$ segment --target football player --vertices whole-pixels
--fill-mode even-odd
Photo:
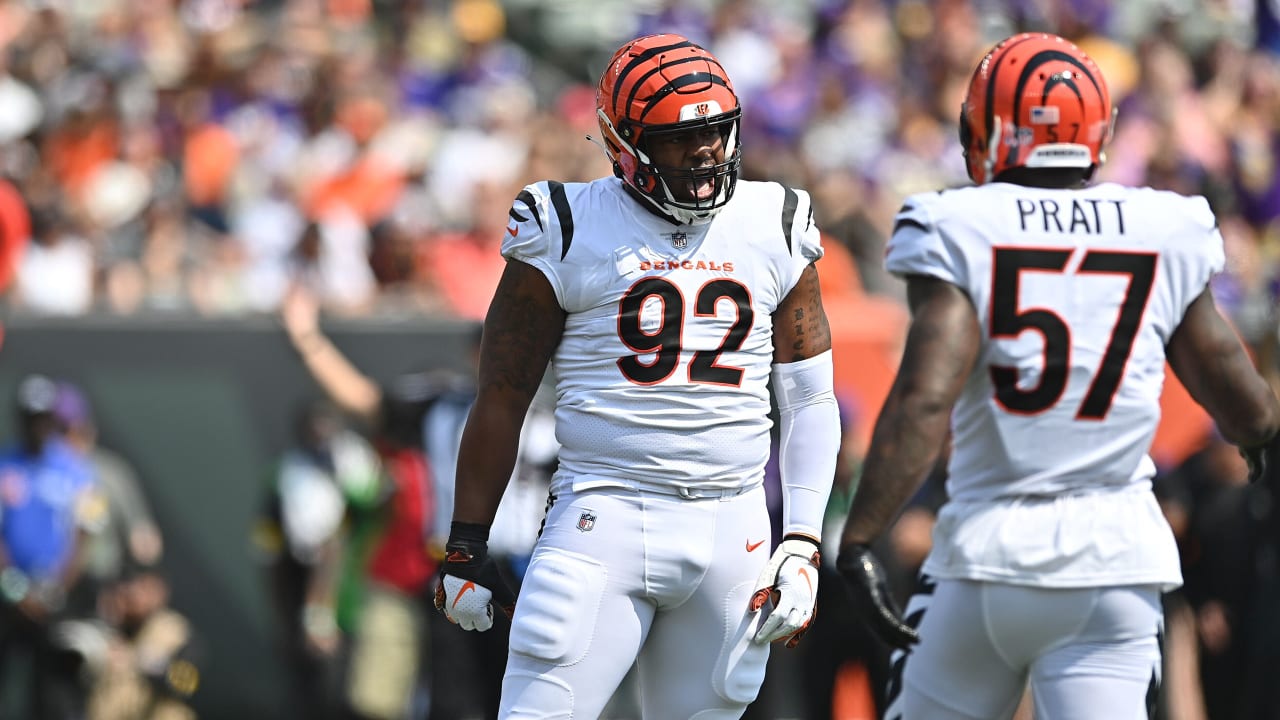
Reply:
[[[484,323],[479,392],[462,438],[452,527],[436,606],[465,629],[490,628],[496,606],[514,614],[501,709],[501,717],[598,717],[632,664],[637,663],[645,718],[738,718],[758,693],[772,640],[793,643],[813,619],[821,521],[833,479],[841,426],[832,389],[831,341],[814,263],[823,255],[808,193],[775,183],[739,180],[740,105],[717,58],[682,36],[663,34],[633,39],[614,53],[597,87],[598,122],[615,175],[587,183],[539,182],[525,187],[513,204],[502,251],[509,261]],[[550,360],[557,390],[556,431],[562,448],[545,523],[516,602],[486,556],[486,536],[513,465],[522,419]],[[784,540],[773,549],[762,479],[770,444],[770,377],[781,413]]]
[[[975,69],[960,115],[961,142],[974,187],[910,196],[899,213],[887,253],[887,269],[906,278],[912,321],[899,373],[876,424],[863,475],[845,526],[838,565],[873,628],[897,649],[887,719],[1009,719],[1029,681],[1038,720],[1146,718],[1161,676],[1161,593],[1181,585],[1178,550],[1151,490],[1154,465],[1147,453],[1157,427],[1166,360],[1229,441],[1243,448],[1254,477],[1280,426],[1280,405],[1216,307],[1207,283],[1224,263],[1223,242],[1206,199],[1090,181],[1113,129],[1114,116],[1106,81],[1093,61],[1073,43],[1049,34],[1020,34],[997,44]],[[954,434],[948,470],[948,502],[940,512],[917,592],[900,616],[885,589],[882,568],[868,549],[923,480],[949,430]]]

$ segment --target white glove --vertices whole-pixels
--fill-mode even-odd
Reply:
[[[786,647],[795,647],[815,615],[820,553],[817,541],[807,537],[795,534],[786,536],[758,577],[750,606],[751,613],[756,613],[771,599],[773,607],[761,624],[753,639],[760,645],[786,639]]]
[[[438,608],[450,620],[465,630],[487,631],[493,624],[492,593],[489,589],[470,580],[445,574],[441,579],[437,597],[440,598]]]
[[[495,562],[487,554],[488,528],[480,525],[454,521],[445,550],[446,554],[440,568],[439,580],[434,593],[434,607],[456,624],[466,630],[486,631],[493,626],[494,605],[498,606],[509,619],[513,616],[516,597],[501,575]]]

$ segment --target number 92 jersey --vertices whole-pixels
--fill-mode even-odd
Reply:
[[[953,453],[950,459],[948,488],[951,499],[982,501],[1004,496],[1051,496],[1066,490],[1124,487],[1148,482],[1156,469],[1147,454],[1158,423],[1165,364],[1164,348],[1191,303],[1223,267],[1223,242],[1205,198],[1106,183],[1075,190],[1043,189],[994,182],[988,185],[911,196],[898,215],[885,262],[893,274],[934,276],[962,288],[973,302],[984,335],[978,362],[952,413]]]
[[[769,399],[767,385],[773,357],[772,314],[808,265],[823,255],[807,193],[772,183],[740,181],[733,198],[710,223],[678,226],[645,210],[614,177],[586,183],[539,182],[525,187],[513,205],[501,253],[507,258],[531,264],[545,274],[567,316],[564,333],[552,361],[557,393],[556,434],[562,446],[556,485],[570,484],[574,490],[640,484],[703,490],[746,487],[760,482],[769,450]]]

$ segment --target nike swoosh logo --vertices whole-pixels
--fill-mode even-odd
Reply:
[[[748,540],[746,543],[746,552],[752,552],[763,544],[764,540],[759,541],[755,543],[752,543]]]
[[[507,227],[506,229],[509,235],[513,237],[517,236],[519,231],[519,227]]]
[[[802,567],[798,569],[798,573],[805,579],[806,583],[809,587],[810,593],[812,596],[813,592],[813,584],[811,579],[807,568]]]
[[[451,606],[452,608],[456,608],[457,604],[468,591],[474,591],[476,587],[474,583],[470,581],[466,581],[461,587]]]

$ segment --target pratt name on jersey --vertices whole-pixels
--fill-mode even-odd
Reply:
[[[1071,199],[1069,212],[1052,199],[1042,198],[1033,199],[1017,198],[1016,202],[1019,214],[1020,228],[1023,232],[1030,230],[1044,232],[1076,233],[1081,232],[1092,235],[1111,233],[1121,235],[1125,234],[1122,199],[1090,198]],[[1037,214],[1041,219],[1040,223],[1035,221]]]

